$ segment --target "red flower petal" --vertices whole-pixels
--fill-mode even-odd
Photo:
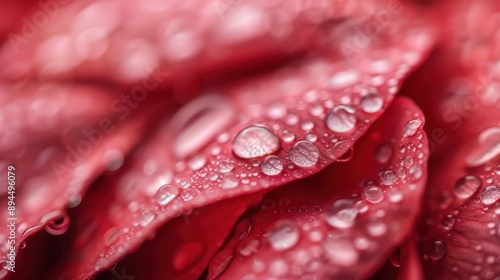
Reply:
[[[225,260],[231,264],[218,261],[216,254],[209,267],[209,279],[261,279],[265,278],[308,279],[308,277],[354,279],[362,279],[370,276],[389,255],[411,232],[414,216],[418,214],[426,178],[427,141],[422,129],[423,115],[412,102],[404,98],[397,98],[389,109],[355,145],[353,159],[346,163],[332,165],[316,175],[303,180],[293,182],[265,195],[261,209],[252,211],[245,216],[252,224],[249,234],[242,236],[237,233],[219,254],[228,255],[228,251],[235,253]]]
[[[425,65],[407,81],[402,91],[411,96],[420,104],[428,119],[426,130],[430,139],[431,152],[428,187],[425,196],[426,205],[419,229],[420,239],[419,245],[424,264],[426,278],[441,279],[453,279],[457,277],[475,279],[492,279],[500,274],[500,253],[498,219],[500,212],[500,174],[499,169],[500,117],[498,87],[500,72],[498,67],[499,49],[498,25],[493,15],[500,11],[499,1],[482,1],[474,2],[460,1],[451,5],[444,3],[437,11],[446,11],[447,17],[442,17],[443,13],[439,13],[439,22],[443,23],[441,50],[435,53]]]

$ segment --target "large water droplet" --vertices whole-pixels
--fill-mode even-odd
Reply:
[[[69,228],[70,224],[70,219],[68,215],[64,213],[64,216],[58,219],[53,220],[49,221],[47,225],[45,226],[45,230],[49,233],[53,235],[61,235],[65,233]]]
[[[382,201],[383,199],[383,193],[381,189],[379,187],[375,186],[369,186],[365,188],[364,192],[366,199],[372,203],[378,203]]]
[[[306,140],[300,140],[293,145],[290,149],[288,155],[293,163],[298,166],[303,167],[310,167],[314,165],[318,162],[319,156],[319,151],[317,147],[312,143]]]
[[[499,187],[494,185],[491,185],[486,187],[482,190],[480,198],[481,202],[485,205],[490,205],[494,203],[500,199],[500,189]]]
[[[369,113],[374,113],[379,111],[382,107],[384,103],[384,101],[378,94],[374,92],[370,92],[363,96],[361,100],[361,109],[366,112]]]
[[[270,243],[271,247],[277,251],[281,251],[286,250],[294,246],[299,240],[299,231],[296,225],[293,221],[287,220],[279,220],[271,227],[268,233],[267,238],[268,242]]]
[[[244,129],[238,133],[233,142],[232,149],[235,155],[241,158],[254,158],[264,156],[276,152],[280,147],[280,142],[278,137],[272,132],[266,128],[258,126],[251,126]]]
[[[358,213],[352,200],[342,199],[335,202],[331,208],[327,211],[326,216],[326,220],[328,224],[334,227],[341,228],[347,228],[353,225]]]
[[[478,141],[479,145],[476,145],[475,150],[467,157],[466,162],[468,166],[473,167],[478,166],[484,164],[494,158],[500,154],[500,127],[493,127],[484,130],[479,134]]]
[[[383,172],[380,177],[381,179],[381,183],[384,185],[389,186],[393,184],[397,179],[398,177],[393,171],[389,170],[384,172]]]
[[[156,215],[152,212],[148,210],[146,210],[142,212],[139,218],[139,223],[142,227],[146,227],[154,220],[155,216]]]
[[[173,268],[178,271],[184,270],[189,267],[190,267],[197,261],[198,261],[205,251],[205,247],[201,244],[197,242],[189,242],[185,243],[179,247],[174,255],[172,262]]]
[[[454,192],[457,197],[464,199],[466,199],[470,197],[478,190],[482,183],[480,179],[478,177],[474,176],[464,176],[458,180],[455,184],[454,188]]]
[[[441,259],[445,256],[447,249],[446,250],[446,245],[444,242],[440,241],[435,241],[429,251],[429,256],[431,260],[437,261]]]
[[[277,175],[281,173],[283,169],[283,163],[279,157],[274,155],[269,155],[271,156],[268,156],[262,161],[261,166],[261,171],[265,174],[271,176]]]
[[[169,203],[178,196],[179,192],[178,188],[172,185],[164,185],[158,189],[156,196],[156,201],[161,205],[166,205]]]
[[[170,128],[172,135],[176,135],[173,144],[173,152],[178,158],[182,158],[195,152],[203,147],[222,130],[232,122],[233,118],[234,110],[230,102],[226,97],[219,95],[205,95],[189,103],[179,110],[177,114],[172,119],[170,123]]]
[[[349,106],[343,105],[337,105],[330,111],[326,117],[325,121],[326,125],[331,131],[339,133],[344,133],[352,130],[355,126],[356,122],[355,109]]]
[[[238,248],[239,253],[244,256],[248,256],[253,254],[257,252],[260,245],[260,241],[256,239],[248,239],[248,240],[241,242]]]
[[[422,124],[423,123],[422,121],[418,119],[414,119],[407,122],[403,130],[403,136],[408,137],[414,136]]]

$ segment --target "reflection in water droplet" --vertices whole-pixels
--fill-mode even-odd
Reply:
[[[381,189],[379,187],[375,186],[369,186],[365,188],[364,192],[366,199],[372,203],[378,203],[382,201],[383,199],[383,193]]]
[[[451,215],[447,215],[443,220],[441,226],[442,224],[443,229],[448,230],[449,230],[454,226],[455,222],[455,218]]]
[[[195,155],[195,156],[191,158],[188,162],[188,165],[191,170],[195,171],[199,170],[205,166],[207,161],[207,160],[204,156],[200,155]]]
[[[403,136],[405,137],[409,137],[414,136],[422,124],[423,123],[422,121],[418,119],[416,119],[408,121],[403,130]]]
[[[328,224],[334,227],[341,228],[347,228],[352,226],[355,220],[358,213],[352,200],[342,199],[335,202],[331,208],[327,211],[326,216],[326,220]]]
[[[345,154],[352,148],[349,142],[347,141],[340,141],[336,143],[335,143],[332,149],[327,150],[327,156],[332,159],[339,159]]]
[[[327,126],[331,131],[339,133],[344,133],[352,130],[355,126],[356,122],[355,109],[349,106],[343,105],[337,105],[329,112],[325,120]]]
[[[244,256],[249,256],[257,252],[259,247],[260,247],[260,241],[256,239],[251,239],[241,242],[238,248],[239,253]]]
[[[303,167],[310,167],[314,165],[318,162],[319,156],[319,151],[317,147],[312,143],[306,140],[300,140],[293,145],[290,149],[288,155],[293,163],[298,166]]]
[[[70,224],[70,219],[68,215],[64,213],[64,216],[58,219],[49,221],[47,225],[45,226],[45,230],[49,233],[53,235],[61,235],[65,233],[69,228]]]
[[[271,247],[277,251],[281,251],[286,250],[294,246],[299,240],[299,231],[297,227],[293,221],[287,220],[279,220],[271,227],[268,233],[267,238],[268,242],[270,243]]]
[[[156,201],[161,205],[166,205],[172,201],[172,200],[178,196],[179,192],[178,188],[172,185],[164,185],[158,189],[156,196]]]
[[[190,267],[196,263],[205,252],[205,247],[201,243],[195,242],[189,242],[185,243],[178,248],[175,253],[172,262],[173,268],[178,271],[184,270]]]
[[[362,97],[361,102],[361,109],[366,112],[369,113],[374,113],[379,111],[382,107],[384,103],[383,99],[376,93],[375,92],[371,92]]]
[[[389,186],[393,184],[397,179],[398,177],[393,171],[389,170],[384,172],[383,172],[381,176],[381,183],[384,185]]]
[[[233,142],[232,149],[236,156],[243,158],[254,158],[264,156],[276,152],[280,147],[280,142],[278,137],[272,132],[266,128],[258,126],[251,126],[244,129],[238,133]]]
[[[270,155],[263,160],[261,164],[261,171],[265,174],[271,176],[277,175],[281,173],[283,169],[283,163],[279,157],[274,155]]]
[[[446,245],[444,242],[440,241],[435,241],[429,251],[429,255],[430,259],[436,261],[440,260],[445,256],[447,249],[446,250]]]
[[[485,205],[490,205],[494,203],[500,199],[500,189],[499,187],[494,185],[491,185],[486,187],[482,190],[480,198],[481,202]]]
[[[143,227],[147,227],[153,221],[155,217],[154,213],[148,210],[146,210],[142,212],[139,218],[139,224]]]
[[[224,189],[231,189],[237,187],[239,184],[239,180],[235,174],[231,172],[232,173],[228,173],[223,176],[221,182],[221,187]]]
[[[492,159],[496,157],[500,154],[500,127],[493,127],[484,130],[479,134],[478,141],[479,145],[476,145],[475,148],[466,160],[467,165],[471,167],[478,166],[484,164]]]
[[[293,141],[295,138],[295,137],[294,133],[288,130],[283,130],[282,135],[282,140],[288,143]]]
[[[470,175],[468,176],[464,176],[459,179],[455,184],[454,188],[454,192],[457,197],[464,199],[466,199],[470,197],[478,190],[482,183],[480,179],[479,178],[475,176]]]
[[[223,173],[227,173],[233,170],[234,168],[234,164],[229,160],[223,160],[219,162],[218,166],[219,172]]]
[[[389,143],[382,143],[376,148],[375,153],[375,157],[378,162],[382,164],[386,164],[390,159],[392,155],[393,149],[393,145]]]

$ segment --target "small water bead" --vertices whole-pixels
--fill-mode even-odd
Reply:
[[[480,187],[482,185],[482,181],[478,177],[471,175],[467,175],[469,176],[464,176],[459,179],[455,184],[454,188],[454,192],[457,197],[464,199],[466,199],[472,196]]]
[[[211,181],[216,181],[218,179],[219,175],[215,172],[210,172],[208,175],[208,179]]]
[[[181,198],[185,201],[189,201],[193,199],[195,194],[193,190],[191,189],[185,189],[187,190],[183,190],[181,194]]]
[[[250,219],[246,218],[246,219],[241,220],[236,227],[235,232],[236,238],[237,236],[239,240],[242,240],[248,237],[249,234],[252,227],[252,222]]]
[[[299,240],[299,230],[294,222],[290,220],[279,220],[271,227],[267,235],[267,239],[272,248],[277,251],[283,251],[293,247]]]
[[[265,158],[262,162],[260,168],[261,166],[261,171],[265,174],[269,176],[274,176],[280,174],[283,170],[284,166],[282,161],[279,157],[274,155],[270,155]]]
[[[410,137],[415,135],[418,130],[421,126],[423,122],[424,121],[417,119],[412,120],[408,121],[403,130],[403,136],[406,137]]]
[[[64,213],[64,216],[63,216],[58,219],[52,220],[44,227],[45,231],[53,235],[61,235],[65,233],[69,228],[70,224],[70,219],[68,215]]]
[[[310,141],[311,142],[316,142],[318,137],[317,136],[315,133],[311,132],[307,132],[306,135],[306,140]]]
[[[224,189],[232,189],[238,186],[239,184],[239,180],[235,174],[231,172],[226,174],[222,177],[221,186]]]
[[[405,158],[404,162],[404,166],[408,168],[409,167],[413,165],[414,163],[414,158],[411,156],[409,156]]]
[[[189,168],[194,171],[200,170],[202,168],[206,165],[207,161],[206,157],[205,157],[201,155],[196,155],[189,160],[188,163]]]
[[[388,198],[390,202],[394,203],[398,203],[402,201],[404,197],[403,198],[403,193],[396,188],[391,188],[387,193]]]
[[[383,193],[381,189],[379,187],[375,186],[369,186],[365,188],[364,192],[366,199],[372,203],[378,203],[382,201],[383,199]]]
[[[235,138],[232,145],[232,149],[235,155],[241,158],[255,158],[267,155],[276,152],[280,147],[280,142],[278,137],[272,132],[265,127],[255,126],[251,126],[241,130]]]
[[[500,199],[500,189],[499,187],[494,185],[491,185],[486,187],[482,190],[480,198],[481,202],[485,205],[490,205],[494,203]]]
[[[299,120],[299,116],[295,113],[291,113],[289,114],[288,114],[285,120],[286,124],[292,126],[298,124]]]
[[[382,164],[386,164],[390,159],[392,156],[393,149],[393,145],[389,143],[382,143],[376,148],[375,153],[375,157],[378,162]]]
[[[218,165],[218,169],[220,173],[226,173],[231,172],[234,168],[235,167],[233,163],[229,160],[221,160]]]
[[[387,224],[381,221],[374,221],[376,222],[372,222],[368,223],[367,227],[367,231],[371,236],[378,237],[383,236],[387,231]]]
[[[384,186],[389,186],[391,185],[396,181],[398,177],[393,171],[389,170],[384,172],[383,172],[380,177],[381,179],[381,184],[386,185]]]
[[[359,260],[360,256],[358,250],[352,245],[350,241],[344,240],[337,240],[333,238],[327,238],[323,245],[324,249],[326,250],[327,256],[332,263],[343,266],[351,266],[355,264]]]
[[[147,227],[153,221],[155,217],[154,213],[148,210],[146,210],[142,212],[139,218],[139,224],[143,227]]]
[[[358,212],[352,200],[342,199],[335,202],[331,208],[327,211],[326,216],[326,220],[328,224],[334,227],[341,228],[347,228],[352,226],[357,216]]]
[[[416,180],[417,180],[421,178],[423,174],[422,168],[418,165],[414,165],[409,168],[409,173],[414,176],[412,177]]]
[[[291,161],[296,165],[300,167],[311,167],[315,165],[318,161],[319,157],[319,150],[314,144],[309,141],[305,140],[300,140],[293,145],[290,149],[288,155]]]
[[[235,254],[233,249],[223,249],[214,255],[211,260],[208,269],[212,279],[216,279],[222,275],[227,269],[231,263],[234,258]]]
[[[284,103],[280,102],[272,102],[267,108],[267,116],[271,119],[276,120],[281,119],[285,117],[287,113],[287,109]]]
[[[434,261],[438,261],[442,259],[445,255],[447,250],[446,245],[444,242],[440,241],[435,241],[429,251],[429,258]]]
[[[238,252],[242,255],[245,256],[249,256],[257,252],[260,245],[261,244],[259,240],[255,239],[247,239],[249,240],[242,241],[239,246],[238,248]]]
[[[380,95],[374,92],[370,92],[362,97],[360,105],[362,110],[368,113],[375,113],[377,112],[383,107],[384,101],[380,96]]]
[[[156,201],[161,205],[166,205],[168,204],[174,199],[178,196],[179,192],[178,188],[172,185],[168,184],[163,186],[159,188],[156,194]]]
[[[302,130],[307,131],[311,130],[313,129],[315,125],[313,121],[308,119],[301,121],[301,126]]]
[[[288,130],[283,130],[282,135],[282,140],[288,143],[293,141],[294,139],[295,141],[295,137],[294,133]]]
[[[443,229],[448,230],[450,230],[454,225],[456,221],[456,220],[452,215],[448,215],[443,219],[441,224]]]
[[[345,105],[337,105],[330,111],[326,117],[325,121],[326,125],[331,131],[339,133],[343,133],[351,131],[355,127],[356,121],[355,109],[349,106]]]

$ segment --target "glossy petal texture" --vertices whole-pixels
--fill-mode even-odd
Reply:
[[[85,229],[87,233],[78,235],[74,243],[80,250],[68,257],[69,262],[60,277],[79,278],[92,275],[97,271],[107,268],[137,247],[166,221],[185,211],[239,195],[258,192],[314,173],[339,158],[382,112],[392,99],[402,78],[422,60],[433,37],[429,30],[413,26],[421,23],[402,16],[393,18],[399,22],[397,29],[379,33],[376,40],[371,40],[366,48],[362,48],[347,61],[337,59],[344,54],[328,46],[340,39],[353,39],[352,28],[361,23],[329,24],[318,29],[318,51],[274,71],[270,71],[215,87],[213,91],[221,94],[206,95],[189,103],[170,119],[167,115],[154,133],[116,174],[107,177],[97,185],[97,189],[106,189],[93,206],[75,217],[75,227]],[[251,125],[264,127],[280,137],[280,149],[276,153],[287,167],[279,176],[266,176],[261,173],[260,158],[242,160],[232,154],[232,141],[239,131]],[[298,139],[308,139],[308,145],[316,146],[319,152],[315,160],[308,154],[302,154],[300,166],[296,161],[290,162],[286,157],[292,148],[301,151],[311,151],[302,145],[292,147]],[[165,205],[157,201],[156,194],[165,183],[175,190],[175,198]],[[342,103],[343,108],[327,128],[325,119],[332,117],[333,107]],[[106,232],[116,227],[120,231],[111,243],[104,242]],[[184,149],[184,153],[176,155],[175,142]],[[377,111],[378,101],[373,102],[373,94],[384,104]],[[338,123],[344,125],[342,133],[335,132]],[[370,102],[361,102],[368,93],[372,93]],[[356,125],[346,132],[346,125],[350,127],[353,117]],[[392,58],[381,63],[380,59],[387,55]],[[226,117],[233,112],[238,112],[238,116]],[[178,141],[182,137],[191,141]],[[219,102],[202,102],[211,99]]]
[[[426,130],[430,139],[431,152],[428,187],[426,192],[424,214],[419,227],[420,240],[419,245],[425,269],[425,277],[432,279],[454,279],[458,276],[469,279],[494,279],[500,275],[499,217],[500,213],[499,192],[500,180],[498,143],[500,143],[498,128],[500,124],[500,107],[498,85],[500,78],[498,65],[499,51],[499,33],[493,22],[498,19],[500,7],[497,1],[477,1],[472,9],[465,0],[453,4],[446,2],[435,8],[435,18],[441,18],[443,39],[441,46],[424,66],[408,80],[403,89],[404,93],[410,95],[423,109],[428,120]],[[448,16],[443,19],[442,14],[445,9]]]
[[[222,251],[235,250],[232,262],[221,271],[219,262],[212,262],[209,267],[209,279],[248,279],[283,278],[289,279],[315,277],[322,279],[364,279],[372,274],[411,231],[414,217],[418,214],[424,192],[428,151],[426,137],[422,127],[418,127],[414,136],[403,136],[408,122],[417,119],[423,121],[422,112],[407,98],[397,98],[388,110],[354,146],[354,156],[349,162],[333,164],[318,174],[309,178],[292,182],[266,194],[259,210],[251,211],[243,217],[251,221],[252,226],[248,235],[242,238],[240,234],[235,234]],[[389,143],[393,150],[386,164],[379,163],[376,155],[380,146]],[[373,193],[366,190],[378,187],[381,197],[374,203]]]

